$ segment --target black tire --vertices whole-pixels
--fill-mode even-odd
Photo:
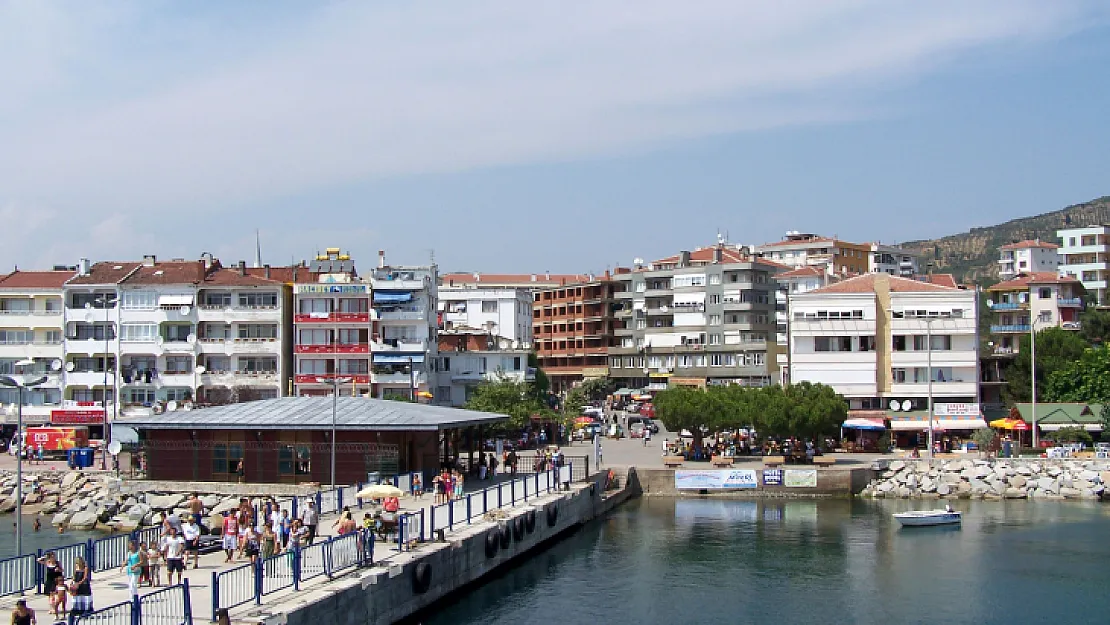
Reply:
[[[432,570],[431,565],[426,562],[418,562],[413,570],[412,579],[412,586],[414,594],[424,594],[430,587],[432,579]]]
[[[500,533],[496,530],[491,530],[486,535],[485,551],[487,558],[491,558],[495,556],[500,546]]]
[[[557,524],[558,520],[558,507],[554,504],[549,504],[546,508],[546,518],[548,527],[553,527]]]
[[[499,526],[499,531],[500,545],[502,549],[506,549],[510,546],[511,540],[511,533],[508,524],[504,523]]]
[[[512,523],[513,537],[515,541],[520,542],[523,538],[525,534],[525,524],[523,516],[519,516],[514,519]]]
[[[536,514],[535,510],[529,510],[525,516],[525,527],[526,531],[530,534],[535,531],[536,523]]]

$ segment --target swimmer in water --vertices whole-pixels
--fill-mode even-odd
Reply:
[[[40,519],[36,517],[33,522],[33,531],[37,532],[41,530],[41,523]]]

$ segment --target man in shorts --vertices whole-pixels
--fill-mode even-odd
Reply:
[[[302,512],[301,519],[302,523],[307,529],[307,543],[311,544],[314,540],[316,536],[319,517],[314,501],[308,500],[306,509]]]
[[[238,533],[239,535],[237,516],[229,511],[224,511],[223,516],[222,547],[225,552],[226,556],[225,562],[232,562],[233,557],[238,545]]]
[[[199,539],[201,534],[200,527],[191,516],[183,525],[182,535],[185,541],[185,551],[187,556],[191,555],[194,570],[199,568],[198,560],[199,558]]]
[[[178,583],[182,582],[184,567],[184,558],[186,545],[184,538],[177,534],[176,530],[171,527],[163,539],[162,548],[162,552],[166,562],[167,578],[167,585],[173,585],[173,574],[176,572],[178,576]]]
[[[204,504],[198,497],[196,493],[193,492],[188,502],[188,507],[192,517],[193,522],[199,526],[202,525],[202,517],[204,508]]]

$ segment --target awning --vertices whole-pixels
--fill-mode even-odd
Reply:
[[[193,296],[188,294],[182,295],[170,295],[160,295],[158,299],[158,306],[191,306],[194,300]]]
[[[933,419],[933,426],[934,430],[954,431],[959,431],[979,429],[988,427],[987,423],[982,419]],[[891,429],[897,431],[924,431],[929,429],[928,419],[907,419],[905,420],[892,420],[891,425]]]
[[[373,299],[374,303],[402,303],[412,301],[412,293],[407,291],[379,291],[375,290],[373,293]]]
[[[375,353],[373,356],[373,364],[408,364],[410,361],[414,363],[422,363],[424,360],[424,355],[421,353],[415,353],[411,355],[389,353],[391,354],[381,354]]]
[[[1049,432],[1058,431],[1061,429],[1069,427],[1081,427],[1089,432],[1102,432],[1102,426],[1098,424],[1094,424],[1090,423],[1081,425],[1079,424],[1069,424],[1053,423],[1051,424],[1038,424],[1038,428],[1043,431]]]
[[[854,418],[849,418],[843,422],[842,427],[848,429],[871,430],[879,431],[887,429],[882,419]]]
[[[616,396],[620,396],[631,395],[635,392],[631,389],[627,388],[622,388],[617,390],[614,394]]]

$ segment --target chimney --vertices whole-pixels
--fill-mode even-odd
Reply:
[[[551,277],[551,275],[549,271],[548,270],[545,274],[545,279],[548,281],[550,281]]]
[[[688,267],[690,264],[690,251],[680,251],[679,258],[679,267]]]
[[[247,274],[245,261],[241,260],[240,262],[239,260],[238,268],[240,276],[246,276]]]
[[[385,250],[378,250],[378,268],[383,270],[386,266],[385,255]]]
[[[90,274],[91,268],[91,264],[89,259],[85,258],[81,258],[79,262],[78,270],[80,276],[86,276]]]
[[[156,262],[156,255],[143,255],[143,265],[149,267],[155,266]]]
[[[267,280],[271,278],[271,266],[268,264],[264,264],[266,265],[263,265],[264,272],[264,276]]]
[[[713,249],[713,263],[718,264],[722,262],[723,250],[722,246],[719,245]]]

